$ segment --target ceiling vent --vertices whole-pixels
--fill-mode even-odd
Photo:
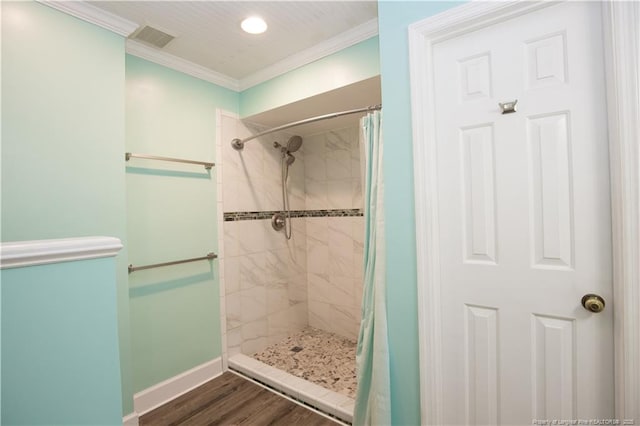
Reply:
[[[132,35],[131,38],[135,40],[144,42],[152,45],[159,48],[163,48],[176,37],[171,35],[152,27],[148,26],[144,26],[143,28]]]

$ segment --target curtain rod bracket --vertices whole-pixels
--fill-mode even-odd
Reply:
[[[235,150],[240,151],[242,151],[244,147],[244,142],[241,140],[237,138],[236,138],[232,140],[232,146]]]

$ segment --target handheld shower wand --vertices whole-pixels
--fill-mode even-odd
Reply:
[[[282,156],[282,168],[281,172],[282,182],[283,210],[287,216],[279,213],[274,214],[272,221],[273,229],[280,230],[284,228],[286,238],[291,240],[292,232],[288,193],[286,187],[286,182],[287,184],[289,166],[291,166],[295,160],[295,156],[291,153],[300,149],[302,142],[302,138],[298,135],[290,137],[285,147],[276,141],[272,144],[275,148],[280,149]]]

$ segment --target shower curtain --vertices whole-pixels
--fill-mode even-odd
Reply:
[[[386,313],[386,299],[383,188],[382,159],[383,147],[381,118],[383,113],[375,111],[362,118],[360,124],[361,161],[364,182],[365,231],[364,246],[364,287],[361,314],[361,322],[356,355],[356,364],[358,385],[357,389],[353,425],[391,425],[390,398],[390,381]]]

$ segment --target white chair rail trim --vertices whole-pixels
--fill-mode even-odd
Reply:
[[[0,244],[0,269],[15,268],[54,263],[116,256],[119,250],[123,247],[119,238],[99,236],[94,237],[86,237],[30,241],[8,242]]]

